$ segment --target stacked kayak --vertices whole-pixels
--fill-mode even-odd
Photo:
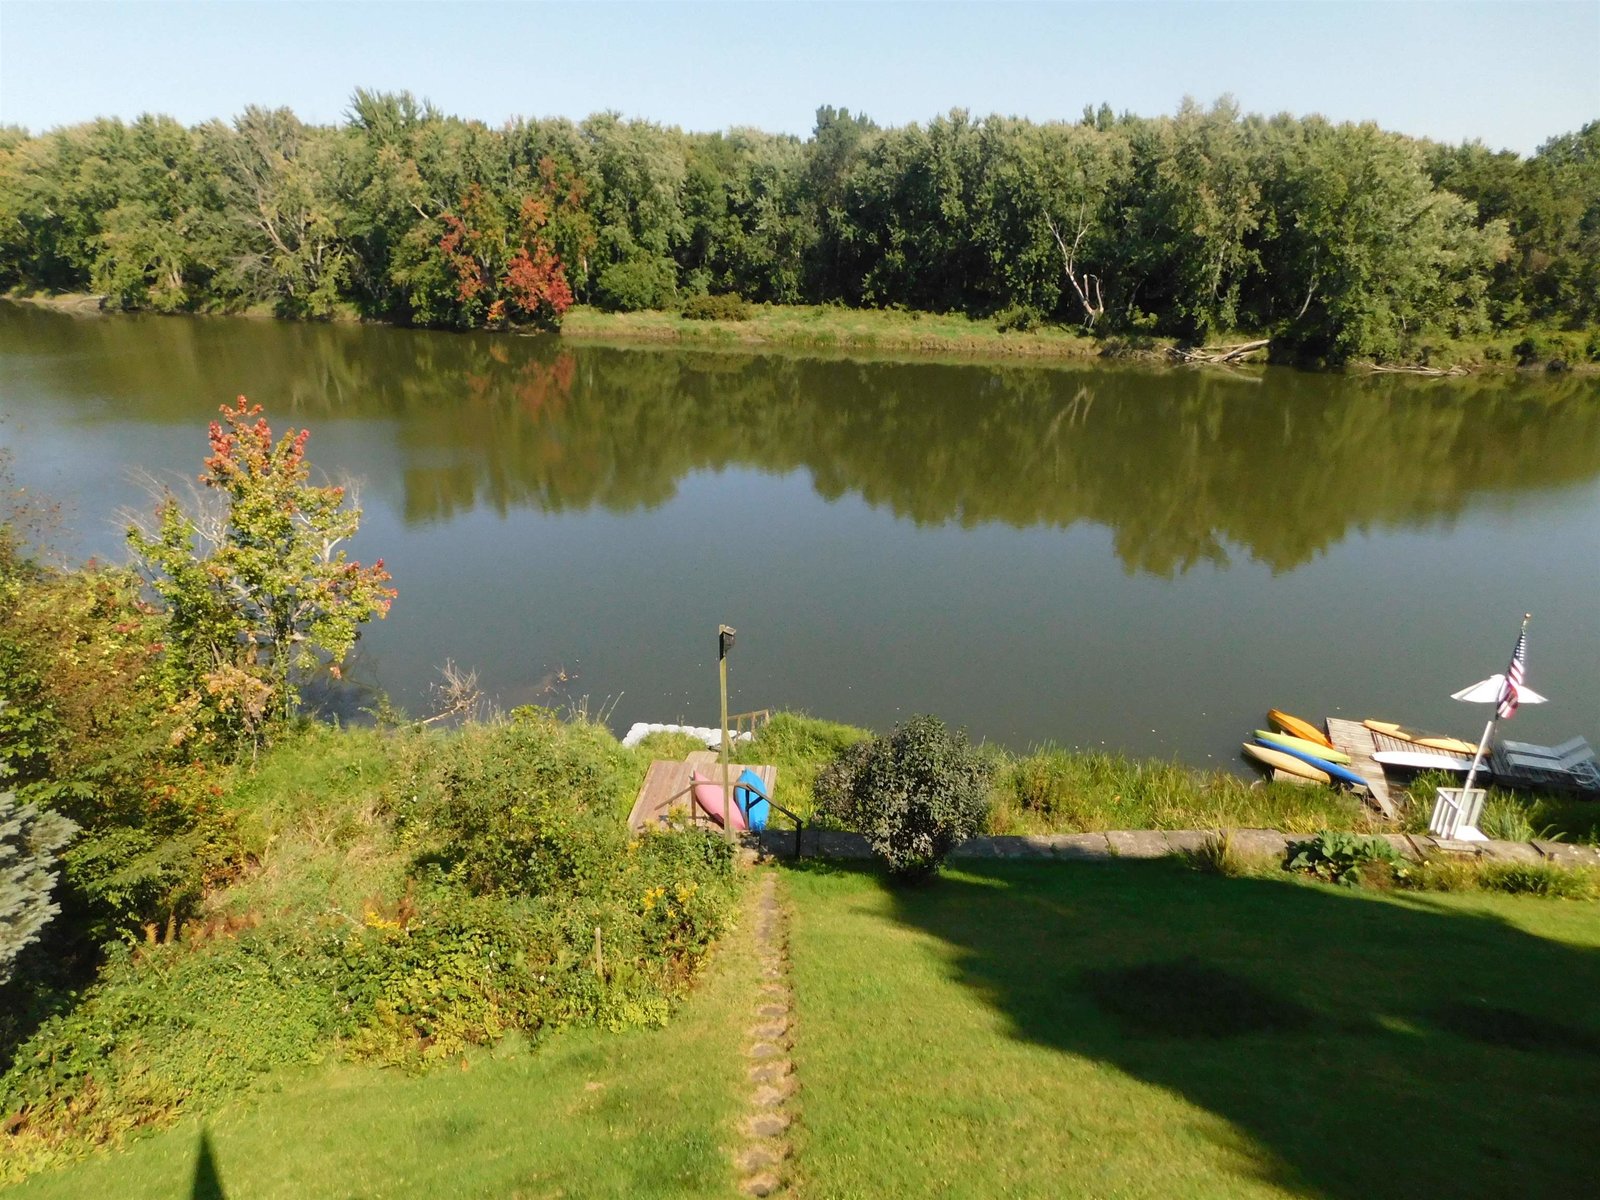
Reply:
[[[1423,733],[1408,729],[1395,723],[1370,719],[1361,722],[1366,728],[1382,735],[1423,748],[1452,754],[1472,756],[1476,753],[1476,745],[1459,738]]]
[[[1313,724],[1274,708],[1267,715],[1273,730],[1255,730],[1255,741],[1243,744],[1243,752],[1258,763],[1301,779],[1328,785],[1344,785],[1365,790],[1368,786],[1365,780],[1350,768],[1351,760],[1348,755],[1336,749],[1329,738]]]

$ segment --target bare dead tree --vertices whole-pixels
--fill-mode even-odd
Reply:
[[[1100,277],[1086,272],[1080,273],[1078,269],[1078,257],[1083,242],[1092,225],[1087,205],[1080,205],[1075,234],[1070,246],[1053,217],[1046,216],[1046,223],[1060,250],[1066,277],[1080,301],[1085,313],[1085,324],[1091,329],[1098,318],[1104,314],[1105,306]]]

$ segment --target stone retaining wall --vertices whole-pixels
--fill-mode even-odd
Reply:
[[[950,860],[1007,859],[1063,861],[1108,861],[1120,858],[1159,858],[1198,848],[1215,830],[1138,830],[1080,834],[994,836],[971,839],[953,852]],[[1564,866],[1600,866],[1600,849],[1543,840],[1527,842],[1458,842],[1420,834],[1382,834],[1403,856],[1414,859],[1441,853],[1506,861],[1551,862]],[[855,833],[807,829],[801,836],[800,854],[806,858],[868,859],[873,856],[865,838]],[[1290,834],[1268,829],[1234,829],[1226,831],[1237,849],[1246,855],[1282,856],[1290,843],[1307,840],[1310,835]],[[746,844],[768,858],[793,858],[796,852],[796,836],[793,830],[768,830],[746,836]]]

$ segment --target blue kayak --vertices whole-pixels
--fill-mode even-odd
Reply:
[[[751,770],[745,769],[738,778],[734,788],[734,799],[746,816],[750,829],[759,831],[765,828],[768,821],[770,805],[762,779]]]
[[[1348,767],[1320,758],[1309,752],[1280,743],[1268,742],[1258,738],[1257,744],[1286,753],[1311,765],[1325,772],[1333,779],[1364,790],[1370,790],[1367,781]]]

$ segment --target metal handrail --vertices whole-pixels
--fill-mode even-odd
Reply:
[[[798,815],[775,801],[770,795],[763,793],[763,797],[771,807],[789,817],[795,826],[795,837],[794,860],[799,861],[802,855],[802,844],[804,821]],[[690,796],[698,782],[706,782],[702,780],[693,782],[668,797],[663,806],[663,810],[669,810],[675,801],[686,796]],[[687,805],[691,822],[713,823],[713,818],[700,812],[692,801]]]

